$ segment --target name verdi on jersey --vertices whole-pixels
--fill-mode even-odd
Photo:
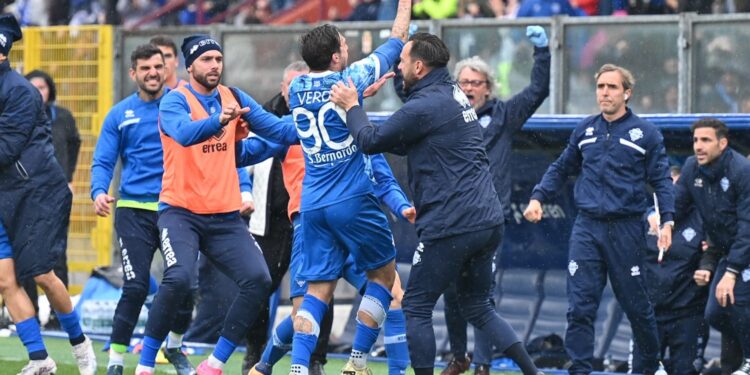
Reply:
[[[326,164],[333,163],[348,159],[350,157],[358,151],[358,148],[356,144],[352,144],[340,150],[324,153],[318,153],[310,154],[306,153],[308,160],[312,165],[321,164]]]
[[[327,91],[315,91],[311,92],[305,91],[307,92],[296,93],[297,98],[301,105],[307,104],[320,103],[324,103],[329,101],[331,90]]]

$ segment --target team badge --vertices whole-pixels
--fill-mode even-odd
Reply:
[[[643,131],[639,128],[634,128],[629,131],[629,135],[632,142],[633,140],[633,142],[639,139],[643,138]]]
[[[720,181],[720,185],[723,191],[726,192],[728,189],[730,185],[730,184],[729,180],[725,177],[723,177]]]
[[[703,186],[703,182],[701,178],[696,178],[694,181],[694,187],[697,187],[702,188]]]
[[[572,276],[574,276],[579,267],[578,267],[577,263],[573,260],[570,260],[568,266],[568,270],[572,278]]]
[[[135,113],[134,112],[132,109],[129,109],[124,112],[125,119],[126,118],[131,118],[135,117]]]
[[[688,242],[692,241],[693,237],[694,239],[696,235],[695,229],[689,227],[682,231],[682,235],[684,239]]]
[[[640,271],[639,266],[634,266],[632,267],[631,268],[631,276],[638,276],[640,275]]]
[[[748,282],[750,279],[750,268],[743,270],[742,275],[743,282]]]
[[[586,128],[585,132],[585,136],[592,136],[594,131],[594,129],[593,127],[590,127]]]
[[[486,127],[490,124],[491,118],[490,116],[482,116],[479,120],[480,126],[482,126],[482,128],[488,128]]]

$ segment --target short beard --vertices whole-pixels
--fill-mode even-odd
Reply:
[[[220,76],[219,79],[213,84],[209,83],[207,79],[207,75],[202,75],[204,76],[196,76],[194,77],[196,81],[209,91],[215,89],[218,85],[220,81]]]
[[[144,86],[139,86],[140,90],[145,93],[152,98],[157,96],[162,90],[164,85],[162,81],[158,88],[154,90],[150,90],[145,87],[144,88],[145,84],[144,82]]]

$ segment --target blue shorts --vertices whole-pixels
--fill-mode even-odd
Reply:
[[[351,255],[357,268],[363,272],[381,268],[395,259],[396,251],[388,221],[373,193],[348,199],[333,205],[301,213],[301,227],[304,244],[302,251],[304,255],[301,268],[297,276],[300,280],[311,281],[334,281],[343,275],[347,257]]]
[[[0,222],[0,259],[5,259],[13,257],[12,248],[10,244],[9,238],[3,225]]]
[[[307,282],[298,278],[298,274],[302,266],[303,260],[302,247],[303,249],[302,233],[299,215],[293,217],[293,238],[291,258],[289,269],[290,275],[290,299],[303,296],[307,290]],[[366,284],[367,280],[365,273],[358,270],[354,262],[353,257],[347,257],[343,272],[341,276],[361,293],[362,293]]]

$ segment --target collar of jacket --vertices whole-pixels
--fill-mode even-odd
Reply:
[[[420,90],[433,84],[438,82],[445,81],[451,81],[450,74],[445,66],[440,68],[436,68],[431,71],[424,77],[416,82],[416,84],[409,90],[408,95],[409,97]]]
[[[628,120],[633,114],[630,108],[626,106],[626,111],[624,115],[619,118],[615,120],[610,122],[605,119],[602,113],[599,116],[603,122],[611,126],[615,126]]]
[[[719,178],[725,176],[727,167],[729,165],[733,155],[731,148],[727,147],[719,158],[713,162],[707,165],[699,166],[699,172],[704,176],[710,181],[715,181]]]
[[[9,61],[6,57],[6,59],[4,62],[0,63],[0,72],[2,72],[3,73],[8,71],[11,70]]]
[[[494,108],[496,104],[499,100],[497,97],[489,97],[483,106],[476,110],[477,115],[480,117],[491,113],[492,109]]]

